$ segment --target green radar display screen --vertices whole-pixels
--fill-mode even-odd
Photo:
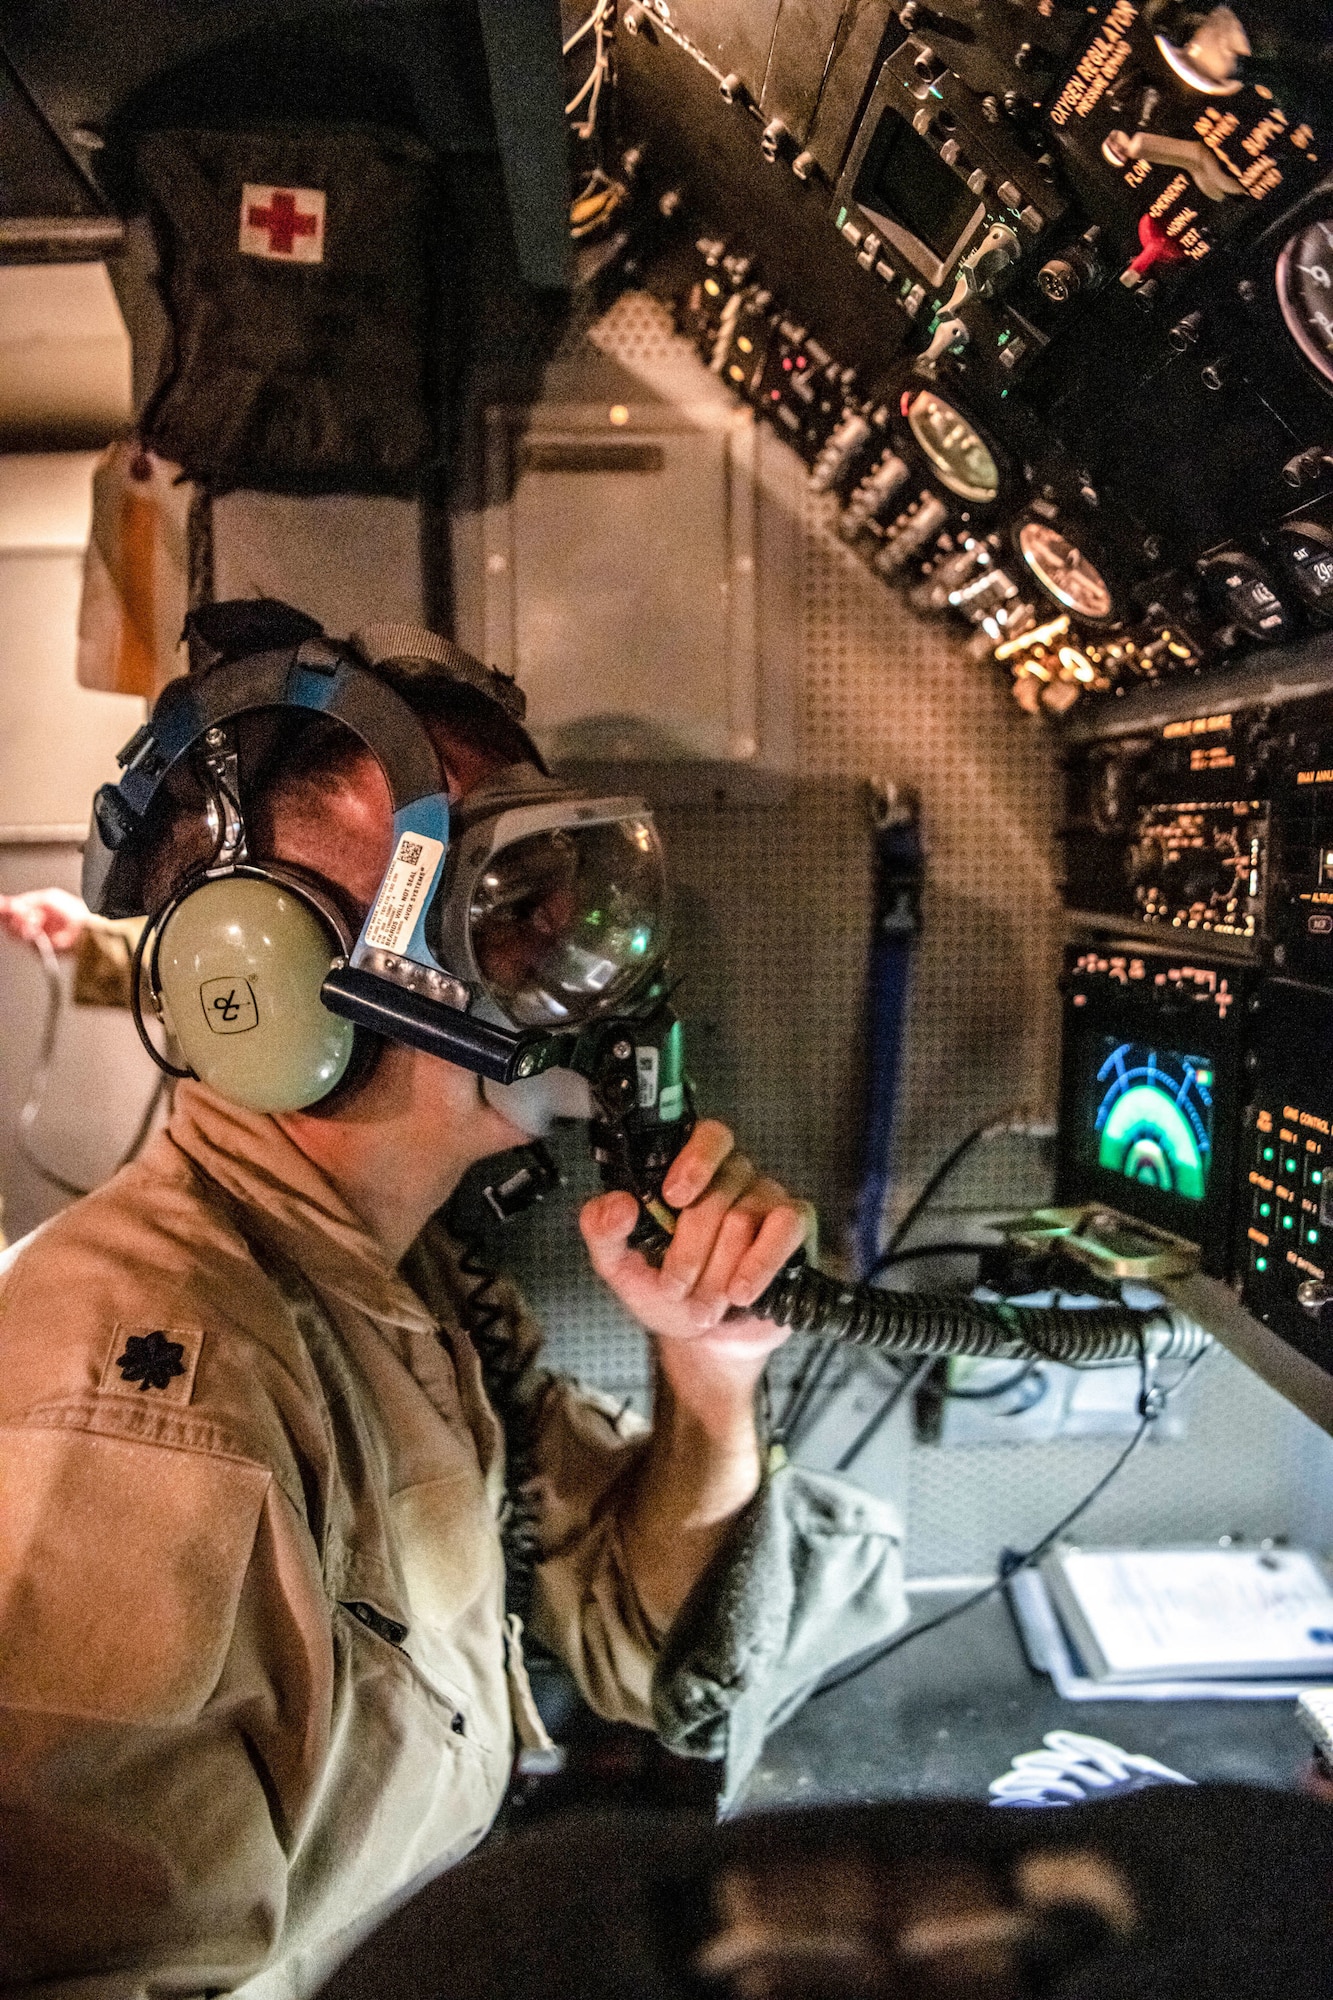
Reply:
[[[1094,1126],[1097,1165],[1113,1174],[1191,1202],[1201,1202],[1206,1195],[1213,1152],[1214,1065],[1208,1058],[1107,1036],[1102,1041],[1103,1058],[1096,1072]]]

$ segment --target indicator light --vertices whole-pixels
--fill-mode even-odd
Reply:
[[[705,292],[714,297],[719,296],[721,287],[716,279],[710,277],[704,280],[704,288]]]
[[[1317,1244],[1319,1233],[1317,1229],[1309,1229],[1306,1233],[1306,1239],[1309,1244]]]
[[[1271,1163],[1275,1157],[1273,1148],[1269,1147],[1262,1148],[1261,1159],[1266,1163]]]
[[[1259,1215],[1263,1218],[1268,1218],[1271,1214],[1271,1204],[1267,1202],[1262,1202],[1259,1206]]]
[[[740,351],[747,354],[752,352],[753,344],[747,336],[742,335],[737,338],[737,346]]]
[[[1323,1177],[1322,1170],[1314,1169],[1310,1176],[1310,1181],[1312,1186],[1321,1186]]]
[[[1290,1174],[1296,1173],[1297,1163],[1296,1158],[1288,1156],[1284,1160],[1284,1171]]]
[[[1256,1271],[1261,1272],[1267,1270],[1268,1259],[1264,1256],[1260,1255],[1255,1258],[1254,1267]]]
[[[1292,1215],[1288,1214],[1284,1214],[1282,1218],[1282,1227],[1287,1230],[1291,1230],[1294,1226],[1294,1219]]]

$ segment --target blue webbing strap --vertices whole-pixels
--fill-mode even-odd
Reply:
[[[868,1277],[879,1254],[884,1211],[890,1186],[894,1114],[898,1093],[912,951],[921,927],[921,899],[925,867],[918,805],[914,798],[893,788],[876,797],[876,871],[874,927],[868,969],[866,1083],[860,1178],[853,1210],[852,1238],[857,1277]]]

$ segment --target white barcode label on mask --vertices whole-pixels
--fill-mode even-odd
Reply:
[[[379,892],[366,930],[365,941],[369,948],[404,954],[421,913],[434,885],[445,850],[444,843],[421,834],[403,833]]]

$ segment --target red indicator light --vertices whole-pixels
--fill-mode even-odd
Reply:
[[[808,364],[805,356],[798,356],[795,362],[795,366],[799,369],[805,368]]]
[[[900,398],[900,413],[905,417],[908,415],[910,406],[913,400],[913,392],[909,390],[903,392]]]
[[[780,401],[781,397],[781,391],[775,388],[769,392],[771,400]]]
[[[782,367],[784,371],[791,372],[793,363],[790,357],[784,357],[782,361]]]

